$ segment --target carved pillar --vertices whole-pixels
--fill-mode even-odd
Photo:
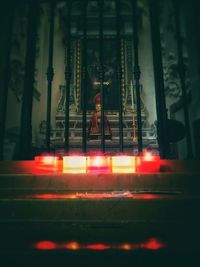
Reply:
[[[100,81],[101,102],[101,150],[104,154],[105,150],[105,136],[104,117],[105,96],[104,91],[104,62],[103,43],[103,12],[104,0],[99,0],[99,49],[100,67],[100,71],[99,75]]]
[[[4,159],[3,158],[3,148],[5,132],[6,116],[7,103],[8,85],[10,77],[10,58],[11,42],[12,30],[13,26],[14,16],[15,3],[6,2],[6,4],[2,5],[0,8],[1,9],[0,16],[0,36],[3,36],[0,43],[0,160]]]
[[[51,101],[52,87],[52,83],[54,74],[53,65],[53,53],[54,35],[54,19],[55,15],[54,13],[55,5],[54,0],[52,0],[50,4],[50,19],[49,38],[49,50],[48,59],[47,78],[48,85],[47,92],[47,112],[46,116],[47,116],[46,139],[46,147],[48,152],[50,152],[50,145],[51,127]]]
[[[153,54],[154,77],[155,83],[156,104],[157,116],[157,125],[158,141],[160,153],[161,158],[165,158],[169,157],[170,148],[169,144],[167,124],[167,114],[165,98],[165,93],[163,75],[163,68],[162,61],[161,46],[159,26],[158,10],[158,6],[157,0],[149,0],[150,21],[151,27],[152,50]]]
[[[65,91],[66,91],[65,98],[66,96],[65,103],[65,135],[64,133],[65,138],[64,147],[66,154],[69,150],[69,108],[70,94],[70,90],[71,70],[71,1],[68,0],[66,4],[67,8],[67,12],[66,29],[66,49],[67,55],[66,59],[65,72],[65,86],[66,84]]]
[[[122,111],[123,113],[122,102],[122,74],[121,55],[121,16],[120,11],[121,9],[120,0],[117,0],[115,1],[116,5],[116,24],[117,36],[116,40],[117,44],[117,57],[118,75],[118,81],[119,99],[119,142],[120,152],[123,152],[124,148],[123,137],[123,116]]]
[[[82,121],[83,125],[82,130],[82,150],[85,154],[87,151],[87,6],[88,0],[84,0],[83,3],[82,9],[83,13],[82,15],[83,17],[83,36],[82,63],[82,89],[82,95],[81,93],[83,106]]]
[[[193,153],[191,137],[191,132],[189,114],[187,100],[187,96],[185,78],[185,67],[183,57],[183,47],[181,34],[180,19],[180,9],[179,4],[177,0],[173,0],[174,7],[175,13],[175,17],[176,37],[177,44],[178,64],[178,69],[180,80],[181,87],[182,91],[182,97],[183,107],[184,117],[186,130],[186,134],[187,154],[187,158],[189,159],[193,158]]]
[[[133,0],[132,3],[133,15],[132,13],[133,23],[133,35],[134,63],[134,77],[136,92],[136,99],[137,119],[137,126],[138,134],[137,138],[138,142],[138,153],[139,155],[142,154],[143,147],[142,136],[142,125],[141,110],[141,106],[140,87],[140,71],[138,53],[138,19],[137,4],[137,0]]]
[[[27,35],[26,58],[25,61],[25,76],[24,81],[23,98],[21,114],[21,118],[20,141],[20,159],[31,159],[32,137],[32,105],[34,85],[35,60],[36,48],[37,31],[39,14],[39,2],[34,0],[30,0],[29,5],[28,24]]]

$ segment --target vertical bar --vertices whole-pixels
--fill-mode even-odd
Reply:
[[[141,110],[141,106],[140,87],[140,74],[141,74],[139,65],[138,48],[138,17],[137,0],[133,0],[132,3],[132,9],[133,29],[133,39],[134,59],[134,78],[136,90],[136,103],[137,117],[137,121],[138,139],[137,137],[138,143],[138,155],[142,154],[143,149],[142,134],[142,125]]]
[[[100,84],[101,102],[101,150],[104,154],[105,150],[105,133],[104,116],[104,106],[105,100],[104,102],[105,97],[104,90],[104,62],[103,43],[103,12],[104,0],[99,0],[99,48],[100,66]]]
[[[69,151],[69,110],[70,92],[70,88],[71,70],[71,27],[71,2],[72,1],[68,0],[66,4],[67,4],[67,16],[66,35],[66,49],[67,55],[65,69],[65,77],[66,89],[65,87],[66,92],[65,97],[66,97],[65,104],[65,136],[64,149],[66,153]]]
[[[34,86],[35,61],[36,48],[37,34],[37,30],[39,15],[39,2],[33,0],[29,2],[28,26],[27,35],[26,57],[25,62],[25,73],[23,93],[23,97],[21,115],[20,139],[20,159],[29,159],[33,156],[31,155],[32,143],[32,105]]]
[[[161,158],[165,158],[169,157],[170,147],[168,134],[167,123],[167,114],[165,98],[165,93],[163,75],[163,70],[162,59],[161,46],[159,26],[158,9],[157,4],[157,0],[149,0],[150,21],[152,42],[153,63],[154,69],[155,90],[156,102],[157,119],[158,141],[160,154]]]
[[[85,154],[87,151],[87,2],[89,1],[85,0],[82,2],[83,4],[82,8],[83,12],[83,40],[82,67],[82,89],[81,87],[82,92],[81,96],[82,96],[83,109],[82,118],[83,127],[82,128],[82,150]]]
[[[175,13],[175,22],[176,32],[177,44],[178,64],[178,69],[180,80],[181,87],[182,91],[182,97],[183,107],[186,132],[187,155],[188,160],[189,159],[193,158],[193,153],[191,137],[191,131],[189,115],[187,101],[186,85],[185,80],[185,69],[183,57],[183,50],[181,33],[180,22],[180,10],[179,3],[175,0],[173,0],[173,2]]]
[[[123,152],[124,148],[123,139],[123,125],[122,106],[122,75],[121,56],[121,19],[120,8],[121,10],[120,0],[115,0],[116,6],[116,20],[117,38],[117,57],[118,75],[118,81],[119,99],[119,140],[120,152]]]
[[[53,65],[53,53],[54,35],[54,18],[55,16],[54,11],[55,5],[54,0],[51,0],[50,5],[50,20],[49,39],[49,49],[48,60],[47,79],[48,83],[47,94],[47,115],[46,113],[47,118],[46,139],[46,146],[48,153],[50,150],[50,145],[51,127],[51,102],[52,84],[54,74]]]
[[[0,71],[1,75],[0,88],[0,160],[3,160],[3,149],[5,133],[6,119],[7,99],[8,91],[8,87],[10,76],[10,61],[11,41],[12,33],[14,18],[15,3],[11,3],[10,7],[10,3],[5,3],[1,11],[1,16],[0,35],[5,37],[1,40],[0,47],[1,54],[0,59]]]

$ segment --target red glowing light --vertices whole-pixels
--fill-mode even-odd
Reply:
[[[39,250],[53,250],[57,249],[57,247],[56,243],[55,243],[51,241],[42,241],[40,242],[36,242],[38,243],[34,244],[34,248],[38,249]]]
[[[159,172],[160,170],[160,158],[159,156],[155,156],[150,152],[145,152],[143,156],[141,157],[137,157],[136,164],[137,173],[138,172],[146,173]]]
[[[73,250],[77,250],[81,249],[81,245],[77,242],[75,241],[74,241],[64,244],[64,248],[66,249]]]
[[[151,238],[153,239],[149,239],[146,243],[141,243],[140,248],[151,250],[157,250],[165,247],[164,243],[155,238]]]
[[[84,249],[95,250],[104,250],[111,249],[111,246],[106,244],[100,243],[96,243],[98,244],[89,244],[83,247]]]
[[[58,169],[58,157],[56,156],[47,155],[45,156],[36,156],[35,158],[36,168],[42,171],[54,171]]]

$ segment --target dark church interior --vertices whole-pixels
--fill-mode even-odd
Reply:
[[[200,262],[200,219],[199,215],[200,197],[200,86],[200,2],[195,0],[19,0],[3,0],[0,4],[0,207],[0,258],[1,266],[187,266],[198,266]]]

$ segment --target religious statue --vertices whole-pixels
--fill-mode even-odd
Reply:
[[[88,132],[88,138],[91,139],[98,139],[101,135],[101,95],[99,92],[94,98],[95,107],[96,111],[93,113],[89,123]],[[110,127],[109,122],[106,115],[104,113],[104,123],[105,135],[105,139],[112,139],[112,132]]]

